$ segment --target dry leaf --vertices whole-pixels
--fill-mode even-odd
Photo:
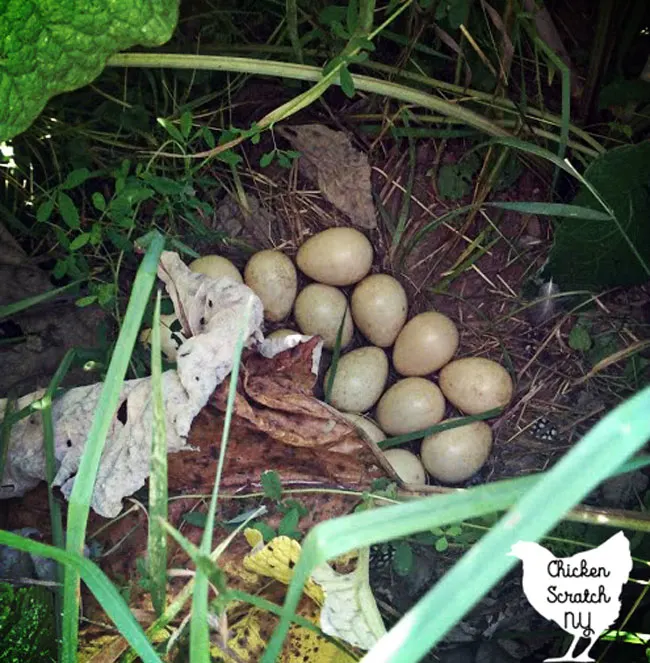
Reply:
[[[347,215],[353,224],[362,228],[371,229],[377,226],[376,212],[372,195],[371,178],[371,169],[366,155],[355,148],[346,134],[319,124],[312,124],[279,128],[279,133],[289,141],[295,149],[301,152],[300,165],[306,177],[317,184],[323,195],[338,209]]]

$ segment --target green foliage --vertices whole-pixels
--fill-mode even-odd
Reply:
[[[18,587],[5,583],[0,583],[0,655],[0,663],[53,663],[57,661],[57,643],[55,631],[53,598],[51,593],[42,587],[35,586],[27,587]]]
[[[152,46],[163,44],[170,39],[178,17],[179,0],[114,0],[109,3],[97,3],[90,0],[0,0],[0,62],[0,142],[7,140],[25,130],[38,115],[51,97],[86,85],[102,72],[109,55],[137,44]]]
[[[577,351],[584,352],[588,351],[592,346],[592,341],[588,327],[584,322],[578,321],[573,327],[569,333],[568,342],[570,348]]]
[[[647,266],[650,262],[650,187],[650,142],[620,147],[604,154],[593,162],[584,173],[584,177],[612,210],[621,229],[614,220],[575,219],[558,222],[547,269],[559,285],[566,290],[583,289],[599,290],[608,287],[641,284],[649,279]],[[586,186],[582,186],[572,202],[576,205],[602,211],[603,207]],[[638,255],[630,246],[632,242]]]

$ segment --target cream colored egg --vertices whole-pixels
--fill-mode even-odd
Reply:
[[[176,361],[177,351],[178,347],[187,339],[180,330],[180,324],[177,318],[174,314],[160,315],[160,328],[161,350],[164,355],[171,361]],[[151,345],[151,329],[144,329],[140,335],[140,342],[147,346]]]
[[[364,432],[369,439],[376,443],[383,441],[386,437],[385,433],[378,427],[374,421],[364,416],[352,413],[341,412],[342,416]]]
[[[432,381],[419,377],[412,377],[398,381],[385,392],[378,403],[376,415],[379,423],[383,430],[390,435],[401,435],[422,430],[437,423],[442,420],[445,410],[445,401],[440,389]]]
[[[393,449],[389,449],[383,453],[387,460],[404,483],[411,484],[422,485],[426,483],[426,474],[422,463],[416,455],[406,450],[397,448]]]
[[[459,334],[456,325],[446,316],[437,312],[426,312],[415,316],[403,328],[396,339],[393,354],[393,363],[398,373],[407,376],[423,376],[437,370],[450,361],[457,349],[459,342]]]
[[[354,329],[346,297],[341,291],[334,287],[321,284],[310,284],[299,293],[295,301],[294,314],[297,324],[304,335],[319,335],[323,340],[324,347],[330,350],[334,347],[339,327],[344,319],[341,341],[341,348],[346,347],[351,342]]]
[[[281,339],[285,338],[289,336],[297,335],[301,333],[294,330],[283,328],[280,329],[276,330],[269,334],[266,338],[269,339]]]
[[[458,359],[447,364],[441,371],[439,377],[440,387],[447,399],[460,410],[469,415],[479,414],[497,408],[505,407],[511,400],[513,393],[513,383],[509,374],[503,366],[491,360],[484,358],[475,357]]]
[[[431,476],[444,483],[457,483],[467,480],[483,466],[489,456],[492,446],[492,433],[490,427],[482,421],[478,421],[425,437],[422,443],[420,454],[424,466]]]
[[[241,274],[237,268],[230,260],[218,255],[207,255],[199,258],[190,263],[189,268],[192,272],[204,274],[213,278],[230,277],[238,283],[243,283],[243,279]]]
[[[331,392],[331,404],[336,408],[347,412],[360,413],[367,411],[375,404],[382,394],[388,375],[388,362],[385,352],[379,348],[367,346],[352,351],[342,356],[339,361]],[[324,377],[327,385],[331,368]]]
[[[311,237],[300,247],[296,257],[296,262],[301,271],[314,280],[321,283],[334,286],[346,286],[356,283],[366,276],[370,270],[373,258],[373,249],[368,239],[358,230],[351,228],[330,228]]]
[[[291,259],[279,251],[271,250],[263,250],[253,255],[247,263],[244,273],[245,282],[261,300],[263,305],[265,318],[272,321],[279,321],[285,318],[291,310],[297,293],[297,275],[296,270]]]
[[[397,336],[403,327],[407,317],[408,303],[406,294],[400,283],[394,278],[385,274],[375,274],[365,278],[356,287],[351,298],[351,306],[354,323],[370,342],[379,347],[387,347],[393,344]]]

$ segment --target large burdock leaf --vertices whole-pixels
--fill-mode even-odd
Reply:
[[[596,159],[585,171],[584,176],[613,211],[619,224],[612,220],[569,219],[558,221],[554,242],[549,259],[548,269],[554,280],[565,290],[581,289],[600,290],[608,287],[640,284],[650,279],[647,267],[650,263],[650,141],[639,144],[613,149]],[[583,185],[572,204],[593,209],[603,212],[603,208],[590,191]],[[631,248],[630,243],[635,247],[637,253]]]
[[[306,177],[317,185],[328,201],[348,216],[354,225],[368,229],[375,228],[377,224],[371,186],[371,169],[366,155],[354,147],[346,134],[319,124],[309,124],[278,129],[279,133],[289,141],[295,149],[301,152],[300,166]]]

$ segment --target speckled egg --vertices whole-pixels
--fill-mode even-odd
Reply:
[[[331,392],[331,404],[338,409],[346,412],[361,413],[370,409],[380,397],[384,389],[388,374],[388,362],[385,352],[379,348],[367,346],[352,351],[340,357]],[[325,375],[325,383],[327,386],[331,368]]]
[[[397,336],[403,327],[407,317],[408,303],[404,289],[396,279],[386,274],[375,274],[365,278],[356,287],[351,298],[351,307],[354,321],[358,328],[371,343],[379,347],[387,347],[393,344]]]
[[[341,339],[341,348],[346,347],[351,342],[354,329],[346,297],[341,291],[334,287],[321,284],[310,284],[299,293],[295,301],[294,314],[297,324],[304,335],[319,335],[323,340],[324,347],[331,350],[335,344],[338,330],[345,315]]]
[[[317,282],[334,286],[347,286],[358,282],[370,271],[374,253],[369,240],[358,230],[351,228],[330,228],[311,237],[300,247],[296,257],[297,264],[301,271]]]

